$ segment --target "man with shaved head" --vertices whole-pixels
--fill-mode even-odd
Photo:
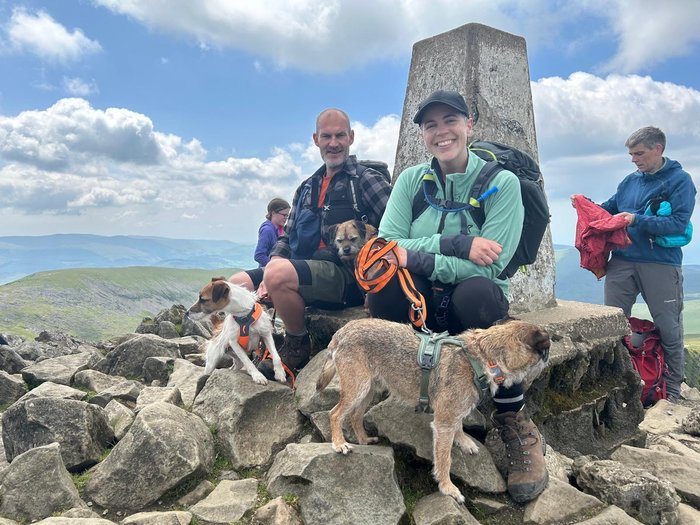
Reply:
[[[326,248],[334,244],[329,235],[332,226],[351,219],[357,219],[378,227],[391,191],[390,184],[385,176],[372,168],[359,165],[354,155],[350,155],[350,147],[355,140],[348,115],[340,109],[328,108],[318,115],[313,140],[319,151],[324,163],[313,175],[302,182],[295,192],[289,217],[285,229],[270,253],[270,261],[266,267],[237,273],[229,280],[252,290],[257,289],[259,297],[272,299],[277,315],[284,323],[286,331],[283,345],[278,350],[282,361],[292,370],[299,370],[310,360],[311,342],[306,328],[304,313],[307,304],[328,308],[340,308],[362,304],[363,297],[350,270],[342,264],[335,253]],[[259,367],[266,376],[273,379],[272,366],[263,361]],[[358,205],[354,207],[353,192]]]

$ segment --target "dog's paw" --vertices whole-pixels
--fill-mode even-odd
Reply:
[[[349,443],[345,442],[342,443],[337,445],[334,442],[332,445],[333,450],[338,453],[342,453],[343,455],[347,455],[348,453],[352,451],[353,447]]]
[[[253,380],[256,384],[264,385],[268,385],[268,380],[265,378],[263,374],[256,370],[252,374],[251,372],[251,376]]]
[[[286,374],[283,369],[280,368],[279,370],[275,370],[275,372],[274,376],[276,381],[280,383],[285,383],[287,379]]]
[[[463,453],[473,455],[478,454],[479,448],[471,437],[464,433],[460,434],[458,433],[455,437],[455,443]]]
[[[367,437],[364,439],[359,439],[358,437],[358,443],[362,445],[364,445],[375,444],[379,442],[379,438],[377,437]]]
[[[439,483],[439,491],[444,495],[451,497],[461,504],[465,502],[465,498],[459,490],[453,483],[449,482],[450,483]]]

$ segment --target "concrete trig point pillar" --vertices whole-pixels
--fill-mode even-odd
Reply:
[[[476,122],[473,138],[500,142],[511,145],[526,152],[538,161],[535,126],[525,39],[484,25],[472,23],[418,42],[414,45],[404,105],[394,172],[395,177],[405,168],[425,161],[429,158],[418,126],[412,122],[419,103],[433,91],[439,89],[455,90],[463,95]],[[528,273],[518,272],[511,280],[511,313],[537,310],[554,305],[555,261],[549,227],[539,250],[536,263],[528,267]]]

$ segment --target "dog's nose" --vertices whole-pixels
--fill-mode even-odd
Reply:
[[[350,253],[351,249],[351,247],[344,247],[343,250],[344,253],[346,254]]]

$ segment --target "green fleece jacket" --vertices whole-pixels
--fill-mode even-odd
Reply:
[[[442,213],[430,206],[414,220],[412,216],[413,201],[416,194],[422,191],[422,179],[431,164],[425,163],[405,169],[395,183],[379,228],[379,235],[388,240],[396,240],[398,244],[408,250],[408,269],[413,273],[427,276],[430,280],[455,284],[472,277],[483,276],[493,280],[508,297],[509,281],[497,278],[511,259],[518,245],[523,225],[524,215],[519,182],[513,173],[505,170],[496,175],[489,187],[498,186],[498,191],[487,198],[483,204],[486,218],[481,231],[467,211],[447,213],[442,234],[437,233]],[[445,188],[438,184],[437,199],[447,198],[454,201],[467,202],[471,188],[479,172],[486,162],[470,151],[466,173],[446,174]],[[480,266],[468,260],[471,244],[476,235],[498,242],[503,248],[497,261],[487,266]],[[462,234],[460,214],[465,214],[469,229],[467,234]]]

